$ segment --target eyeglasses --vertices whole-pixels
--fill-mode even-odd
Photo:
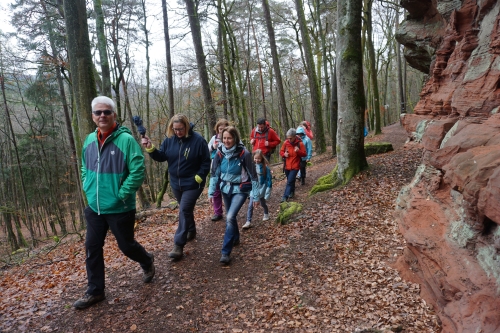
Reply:
[[[101,116],[103,113],[105,116],[109,116],[114,112],[111,110],[95,110],[97,111],[92,111],[93,114],[97,116]]]
[[[181,128],[172,128],[174,132],[183,132],[185,129],[185,127]]]

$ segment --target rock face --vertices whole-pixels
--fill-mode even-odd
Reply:
[[[424,153],[421,164],[411,184],[402,189],[399,195],[395,215],[407,243],[403,256],[398,261],[398,268],[405,277],[421,284],[424,299],[433,305],[442,322],[444,332],[500,332],[500,231],[500,116],[498,112],[500,103],[500,1],[488,0],[450,0],[446,1],[432,0],[420,1],[402,0],[401,3],[409,13],[396,38],[407,47],[405,56],[411,66],[429,73],[429,77],[421,93],[421,98],[415,109],[415,114],[403,116],[402,122],[411,137],[408,143],[422,145]]]

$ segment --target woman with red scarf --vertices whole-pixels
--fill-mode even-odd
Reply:
[[[284,194],[281,200],[282,203],[293,197],[295,189],[295,182],[297,174],[300,169],[300,164],[301,158],[306,156],[307,154],[305,147],[301,139],[297,137],[295,128],[290,128],[285,135],[287,139],[281,148],[280,153],[284,161],[284,171],[287,178],[287,182]]]

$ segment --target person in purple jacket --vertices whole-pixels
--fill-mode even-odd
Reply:
[[[211,161],[207,143],[205,139],[199,134],[193,131],[193,126],[185,115],[177,114],[172,117],[167,128],[167,136],[158,150],[152,143],[149,137],[144,136],[141,142],[150,157],[159,162],[167,161],[172,191],[179,205],[179,219],[178,226],[174,238],[174,245],[173,250],[169,253],[169,257],[175,260],[181,259],[183,255],[183,248],[187,242],[193,240],[196,236],[196,227],[194,217],[194,209],[197,200],[203,191],[205,186],[207,176],[210,170]]]

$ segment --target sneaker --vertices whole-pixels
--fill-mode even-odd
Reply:
[[[72,306],[78,309],[83,309],[87,308],[96,303],[103,301],[106,297],[104,291],[102,294],[98,295],[91,295],[87,293],[81,298],[76,301]]]
[[[222,219],[224,217],[221,215],[214,214],[211,219],[211,221],[218,221]]]
[[[187,239],[186,239],[188,242],[196,238],[196,230],[192,231],[188,231],[187,235]]]
[[[264,214],[262,220],[263,221],[268,221],[269,219],[269,214]]]
[[[237,246],[240,245],[240,239],[236,239],[238,240],[233,241],[233,246]]]
[[[154,257],[153,253],[152,255],[151,253],[150,256],[152,260],[152,262],[149,268],[147,269],[143,269],[143,275],[142,279],[144,283],[150,283],[152,280],[155,274]]]
[[[169,257],[173,259],[181,259],[183,255],[183,247],[178,245],[174,244],[173,250],[169,253]]]
[[[248,221],[243,225],[242,229],[248,229],[252,227],[251,222],[252,221]]]
[[[294,192],[291,192],[289,196],[288,195],[288,199],[290,199],[294,197]]]
[[[282,203],[287,201],[287,197],[284,196],[282,197],[280,202]]]
[[[229,256],[230,255],[223,254],[222,255],[219,261],[221,261],[219,262],[226,265],[229,264],[231,260]]]

